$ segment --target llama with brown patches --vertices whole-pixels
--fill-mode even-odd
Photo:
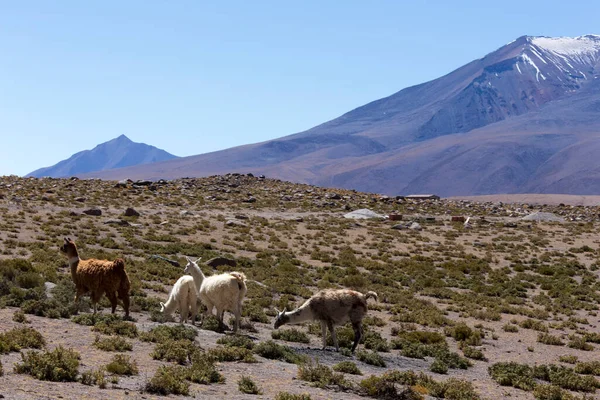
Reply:
[[[69,264],[73,281],[76,287],[75,303],[79,306],[79,300],[83,294],[90,293],[91,300],[95,314],[97,311],[97,304],[103,295],[106,294],[112,306],[112,313],[114,314],[119,300],[122,301],[125,312],[125,317],[129,316],[129,305],[130,301],[129,297],[130,283],[128,276],[125,270],[124,260],[119,258],[113,261],[93,259],[84,260],[80,259],[75,243],[69,238],[64,238],[65,243],[60,247],[60,251],[68,257]]]
[[[274,328],[276,329],[285,324],[296,324],[316,320],[320,322],[322,333],[322,348],[326,349],[326,339],[327,327],[331,333],[336,351],[340,351],[335,331],[335,326],[344,324],[349,321],[352,325],[355,334],[352,352],[354,352],[362,337],[362,320],[367,312],[367,299],[371,297],[377,300],[377,294],[371,290],[365,294],[356,291],[345,289],[327,289],[318,292],[296,309],[292,311],[279,311],[274,324]]]

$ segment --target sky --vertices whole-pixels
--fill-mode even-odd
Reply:
[[[148,143],[179,156],[194,155],[245,144],[259,142],[303,131],[369,102],[390,95],[406,87],[432,80],[491,52],[522,35],[571,36],[600,33],[600,1],[583,0],[573,4],[562,1],[396,1],[219,1],[112,1],[0,1],[0,175],[24,175],[36,169],[50,165],[125,133],[132,141]]]

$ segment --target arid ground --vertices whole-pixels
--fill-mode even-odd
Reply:
[[[598,236],[600,229],[600,208],[554,201],[533,204],[496,198],[489,202],[454,199],[415,201],[352,191],[321,188],[244,175],[232,174],[206,178],[151,182],[122,182],[94,180],[0,177],[0,394],[7,399],[66,399],[177,398],[349,399],[370,398],[525,399],[598,398],[600,328],[598,310],[600,295]],[[167,322],[158,310],[183,270],[186,255],[206,261],[218,256],[236,261],[236,267],[201,265],[206,275],[237,269],[249,278],[241,332],[217,331],[213,317],[181,327],[176,314]],[[349,352],[353,331],[347,326],[337,328],[342,351],[321,350],[320,326],[316,323],[272,329],[277,309],[293,309],[324,287],[378,292],[379,301],[369,300],[364,339],[355,355]],[[81,258],[124,259],[131,283],[132,319],[124,320],[121,306],[112,318],[108,301],[103,298],[99,315],[91,315],[87,297],[78,311],[73,303],[74,287],[66,260],[57,249],[68,235],[78,244]],[[391,218],[347,219],[345,213],[365,208]],[[560,223],[521,219],[535,212],[549,212],[563,219]],[[164,260],[179,261],[179,268]],[[231,328],[231,313],[224,319]]]

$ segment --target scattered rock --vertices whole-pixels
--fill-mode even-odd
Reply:
[[[124,215],[126,216],[133,217],[131,216],[138,217],[140,216],[140,213],[134,209],[130,207],[125,210]]]
[[[242,200],[245,203],[254,203],[258,200],[252,196],[251,196],[246,199]]]
[[[92,216],[100,216],[102,215],[102,211],[98,208],[89,208],[91,209],[84,210],[83,213],[84,214]]]
[[[389,214],[388,217],[389,220],[393,221],[397,221],[402,220],[403,216],[400,214]]]
[[[51,282],[46,282],[44,283],[46,295],[48,298],[52,298],[53,297],[52,290],[57,286],[55,283]]]
[[[416,222],[412,222],[408,228],[411,230],[421,231],[422,230],[422,226],[418,223]]]
[[[238,214],[234,216],[235,219],[246,220],[250,219],[249,218],[248,216],[242,214]]]
[[[246,226],[245,224],[237,220],[233,219],[230,219],[225,222],[226,227],[227,226]]]
[[[180,216],[190,216],[194,215],[194,213],[188,210],[184,210],[180,212]]]
[[[565,222],[564,218],[561,217],[549,212],[535,212],[533,213],[528,215],[522,218],[522,220],[532,221],[551,222]]]
[[[220,257],[215,257],[205,262],[205,264],[214,268],[224,265],[234,268],[238,266],[236,260],[223,257],[219,256]]]
[[[76,200],[74,201],[80,202],[82,203],[86,201],[86,198],[84,197],[78,197],[74,199]]]
[[[374,212],[374,211],[367,209],[361,209],[350,212],[344,215],[344,218],[355,219],[373,219],[377,218],[381,219],[385,218],[385,216]]]

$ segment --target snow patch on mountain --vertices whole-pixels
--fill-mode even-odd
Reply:
[[[600,52],[600,36],[594,35],[584,35],[586,36],[573,37],[535,37],[531,39],[531,43],[547,51],[560,55],[573,57],[574,56],[588,56],[597,57]]]

